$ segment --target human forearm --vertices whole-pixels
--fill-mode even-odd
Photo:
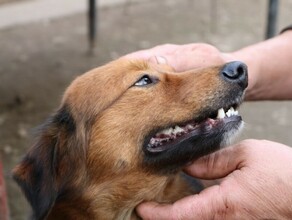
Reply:
[[[240,60],[246,63],[249,69],[249,85],[246,96],[246,100],[283,100],[292,99],[292,31],[289,30],[272,39],[247,47],[229,54],[232,59]]]

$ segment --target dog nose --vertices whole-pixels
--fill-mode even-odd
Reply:
[[[223,75],[224,80],[232,83],[236,83],[240,85],[242,88],[246,88],[248,84],[247,66],[243,62],[237,61],[233,61],[235,62],[230,62],[224,65],[224,66],[221,71],[222,77]]]

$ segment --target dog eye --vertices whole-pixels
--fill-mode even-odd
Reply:
[[[146,75],[142,76],[134,85],[135,86],[145,86],[153,83],[153,81],[150,76]]]

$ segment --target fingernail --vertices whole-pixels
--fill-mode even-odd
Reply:
[[[158,64],[167,64],[167,61],[165,57],[159,56],[155,56],[156,59]]]
[[[167,64],[167,62],[165,58],[161,56],[153,56],[149,58],[148,61],[152,63],[159,64]]]

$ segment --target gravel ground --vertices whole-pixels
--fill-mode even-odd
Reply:
[[[172,0],[156,1],[152,0],[147,2],[128,4],[124,6],[103,8],[100,12],[99,34],[95,55],[89,55],[86,34],[86,14],[77,14],[54,20],[48,20],[10,28],[0,31],[0,144],[0,152],[4,163],[11,216],[11,220],[20,220],[27,219],[29,208],[22,194],[11,178],[10,174],[11,170],[31,144],[35,127],[43,122],[48,115],[57,107],[63,91],[74,77],[94,67],[98,66],[129,52],[165,43],[174,43],[181,44],[195,42],[205,42],[213,44],[225,51],[231,51],[262,40],[264,35],[264,31],[267,2],[250,0],[242,1],[218,0],[217,11],[212,6],[211,1],[187,0],[176,1]],[[263,138],[278,141],[292,146],[292,139],[291,132],[292,124],[289,115],[292,108],[291,102],[261,102],[259,103],[245,103],[242,109],[242,114],[248,124],[241,138]],[[292,1],[282,0],[280,10],[279,27],[283,27],[291,21]]]

